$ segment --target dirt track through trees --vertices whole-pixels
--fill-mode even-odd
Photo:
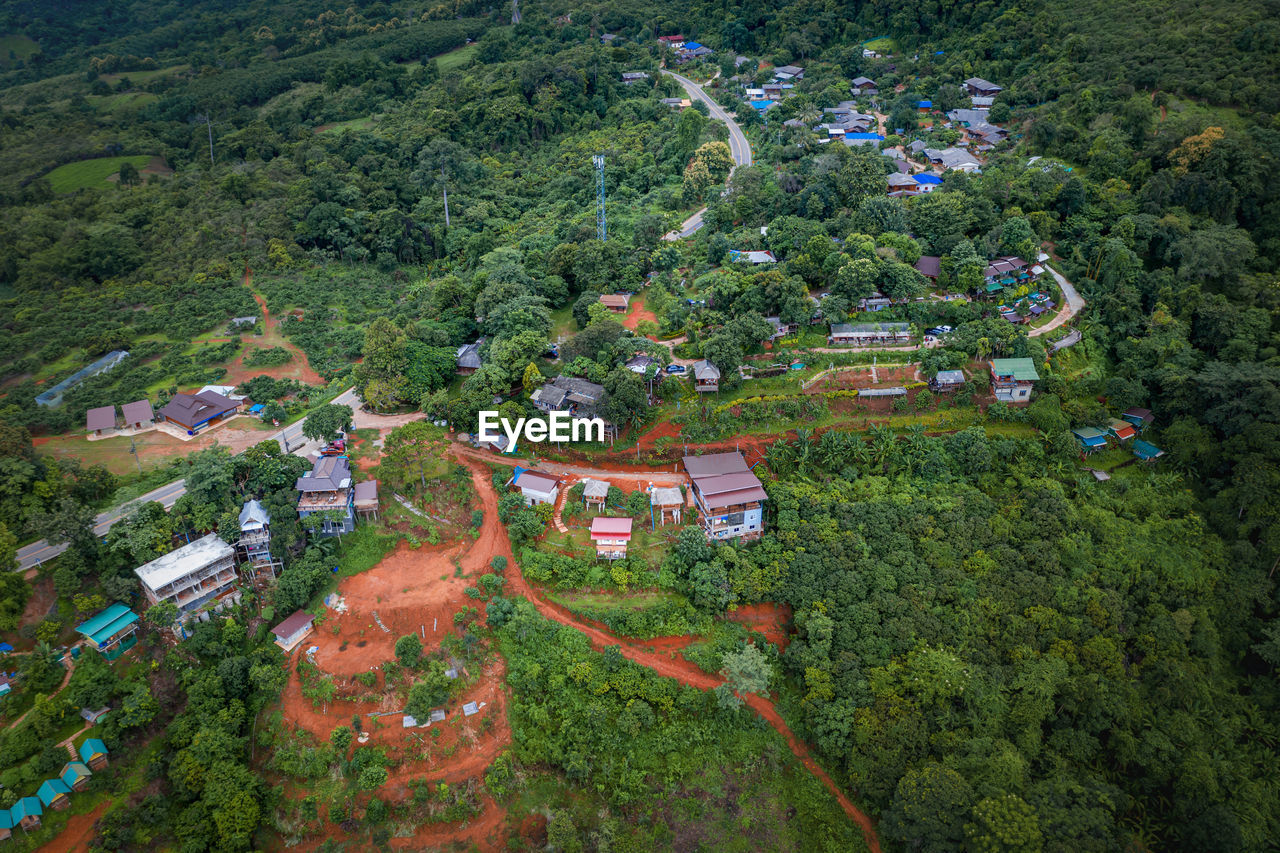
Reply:
[[[546,617],[580,631],[587,636],[598,651],[610,646],[618,646],[625,657],[662,675],[702,690],[710,690],[724,682],[722,678],[706,673],[679,655],[678,650],[692,642],[693,637],[680,640],[637,642],[617,637],[599,626],[586,623],[561,606],[550,601],[527,583],[514,559],[509,540],[497,517],[498,498],[491,481],[489,469],[470,454],[455,452],[455,456],[471,469],[474,483],[484,509],[485,519],[477,544],[488,543],[473,550],[483,552],[481,559],[486,560],[497,552],[507,556],[512,570],[506,573],[507,592],[524,596]],[[744,701],[782,735],[793,753],[833,794],[846,814],[862,828],[869,850],[879,853],[880,845],[871,819],[853,804],[817,762],[808,748],[788,727],[772,702],[766,696],[746,695]],[[659,642],[664,651],[656,651]]]

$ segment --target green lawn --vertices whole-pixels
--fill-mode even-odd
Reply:
[[[479,48],[479,44],[470,44],[456,49],[436,57],[436,62],[441,73],[457,69],[473,59]]]
[[[25,35],[12,35],[0,36],[0,67],[6,67],[19,60],[25,60],[35,53],[39,51],[39,44]]]
[[[49,172],[47,176],[55,193],[66,193],[85,188],[102,188],[107,182],[107,178],[118,173],[124,162],[130,162],[141,171],[150,161],[152,155],[129,155],[125,156],[98,158],[65,164]]]

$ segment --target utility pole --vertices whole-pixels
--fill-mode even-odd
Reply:
[[[130,452],[133,456],[138,469],[140,475],[142,471],[140,464],[140,461],[137,454],[136,445],[133,437],[131,435],[130,440]]]
[[[592,157],[597,175],[597,235],[599,240],[603,242],[607,241],[607,225],[605,208],[606,196],[605,192],[604,173],[605,158],[603,154],[597,154]]]

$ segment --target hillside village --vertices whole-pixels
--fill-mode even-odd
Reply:
[[[22,174],[0,188],[10,213],[0,271],[8,337],[0,347],[0,473],[0,844],[19,850],[952,850],[1266,849],[1278,814],[1269,786],[1276,704],[1274,391],[1277,336],[1270,184],[1225,177],[1228,163],[1271,162],[1272,129],[1172,92],[1099,78],[1050,90],[1043,72],[974,45],[1005,31],[997,18],[928,38],[874,11],[798,22],[789,6],[747,28],[742,10],[508,9],[232,5],[253,40],[195,0],[208,36],[184,35],[199,51],[166,46],[138,7],[85,21],[118,42],[6,13],[0,25],[40,36],[1,64],[0,120]],[[40,169],[38,139],[72,118],[108,147]],[[600,440],[538,441],[551,417],[601,425]]]

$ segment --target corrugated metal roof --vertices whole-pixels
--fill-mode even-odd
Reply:
[[[273,634],[281,638],[288,638],[314,621],[314,617],[310,614],[303,610],[298,610],[272,629]]]
[[[122,410],[124,421],[128,424],[139,423],[154,420],[154,414],[152,406],[149,400],[143,399],[136,401],[127,403],[122,406]]]
[[[114,405],[90,409],[86,412],[87,429],[91,431],[116,428],[116,409]]]
[[[523,471],[515,483],[522,489],[529,489],[540,492],[548,492],[558,485],[558,478],[532,471]]]
[[[606,537],[611,538],[631,538],[633,523],[632,518],[613,518],[600,516],[593,519],[590,530],[590,535],[594,538]]]
[[[691,478],[711,477],[736,472],[744,472],[750,470],[740,452],[732,451],[698,456],[684,456],[683,461],[684,467]]]

